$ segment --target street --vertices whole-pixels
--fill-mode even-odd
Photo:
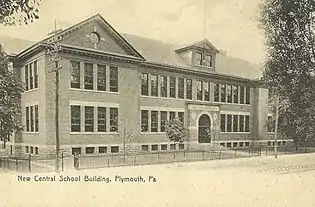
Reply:
[[[293,155],[279,156],[277,160],[272,157],[265,157],[243,158],[231,160],[220,160],[203,162],[183,163],[102,169],[75,171],[68,171],[61,174],[62,178],[69,177],[69,181],[62,181],[58,179],[60,175],[53,173],[41,174],[0,174],[0,206],[132,206],[169,206],[173,207],[192,206],[255,206],[277,206],[293,207],[300,206],[307,207],[315,206],[315,154],[304,154],[300,155]],[[18,181],[18,175],[31,178],[31,181]],[[56,181],[43,181],[44,177],[56,176]],[[103,178],[112,182],[99,181]],[[80,176],[81,181],[73,181]]]

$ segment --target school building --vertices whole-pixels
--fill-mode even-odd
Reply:
[[[57,38],[60,46],[59,77],[60,86],[59,93],[59,121],[60,149],[65,153],[97,154],[122,152],[123,134],[133,133],[127,144],[127,151],[147,151],[182,150],[191,147],[195,149],[210,146],[215,143],[228,148],[248,146],[252,144],[269,144],[273,141],[272,127],[268,130],[268,90],[259,81],[219,71],[237,66],[228,63],[229,59],[207,40],[182,47],[138,36],[118,33],[101,15],[96,15],[57,33]],[[55,95],[55,64],[51,59],[50,47],[56,37],[48,37],[42,41],[34,43],[21,42],[10,45],[8,40],[2,48],[10,55],[14,69],[25,85],[25,91],[22,96],[22,122],[24,130],[16,133],[9,142],[12,153],[23,154],[54,154],[56,142]],[[178,116],[189,132],[189,140],[175,145],[168,140],[165,131],[165,122]],[[211,129],[214,133],[209,136],[206,129]],[[286,140],[280,140],[279,144],[285,144]]]

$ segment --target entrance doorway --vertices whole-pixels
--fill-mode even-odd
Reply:
[[[204,114],[199,118],[198,125],[198,142],[201,143],[210,143],[211,141],[211,135],[208,135],[207,130],[209,130],[211,126],[211,121],[209,116],[205,114]]]

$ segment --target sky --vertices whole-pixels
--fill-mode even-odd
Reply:
[[[261,0],[79,0],[42,0],[40,7],[40,18],[31,24],[13,27],[7,26],[0,26],[0,35],[4,35],[37,41],[43,39],[47,34],[53,30],[54,24],[56,18],[58,27],[65,28],[81,21],[97,13],[101,14],[119,33],[127,33],[150,38],[181,45],[185,45],[197,42],[206,38],[216,47],[220,50],[226,51],[229,56],[245,59],[255,64],[259,64],[263,61],[264,55],[264,38],[261,30],[259,30],[257,21],[258,13],[258,6]]]

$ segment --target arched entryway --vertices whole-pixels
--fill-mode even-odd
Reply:
[[[206,114],[202,114],[204,115],[201,115],[198,121],[198,142],[201,143],[210,143],[211,141],[211,136],[207,134],[207,129],[210,129],[211,125],[211,121],[210,117]]]

